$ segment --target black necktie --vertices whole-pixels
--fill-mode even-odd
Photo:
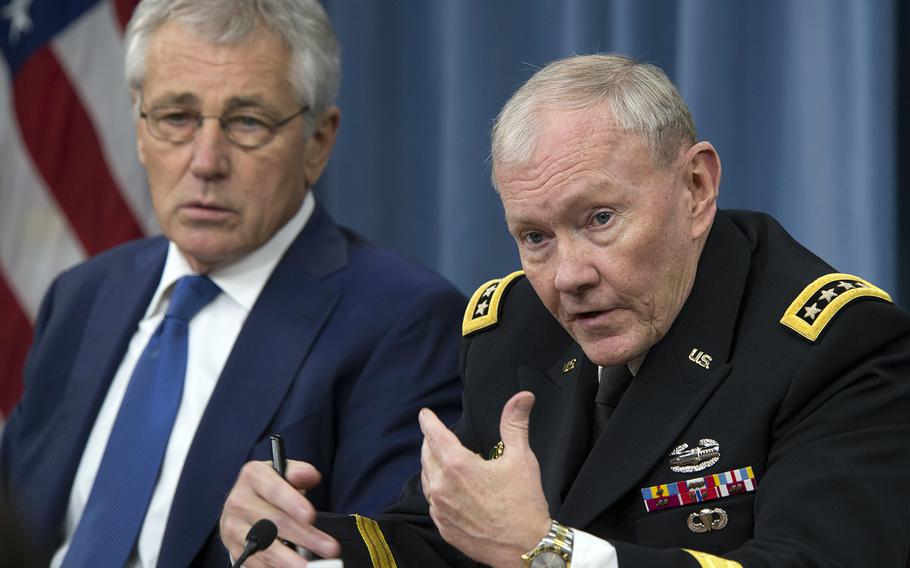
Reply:
[[[632,380],[633,376],[629,371],[628,366],[623,364],[618,366],[604,367],[600,375],[600,383],[595,398],[595,418],[593,444],[599,439],[621,398]]]

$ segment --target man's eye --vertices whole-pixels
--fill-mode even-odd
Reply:
[[[545,235],[540,232],[528,232],[523,235],[522,238],[527,244],[536,245],[543,243],[545,239]]]
[[[193,113],[185,111],[170,111],[160,114],[158,117],[158,121],[169,126],[180,127],[195,125],[197,121],[197,116]]]
[[[229,129],[239,132],[253,132],[263,130],[268,130],[269,126],[266,121],[257,117],[250,115],[234,115],[227,118],[225,121]]]
[[[609,222],[612,217],[612,213],[606,211],[602,211],[595,214],[591,222],[595,225],[605,225]]]

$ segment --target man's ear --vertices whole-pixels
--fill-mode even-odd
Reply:
[[[695,144],[686,152],[684,160],[683,171],[685,185],[689,195],[688,205],[693,239],[699,239],[706,235],[712,224],[716,211],[716,204],[721,176],[721,165],[719,155],[711,144],[705,140]]]
[[[320,177],[329,160],[337,135],[340,119],[340,111],[337,106],[332,106],[320,116],[316,118],[315,129],[307,141],[304,153],[306,182],[308,187],[312,187]]]

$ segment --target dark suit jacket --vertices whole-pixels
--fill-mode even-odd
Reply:
[[[464,414],[455,431],[466,446],[486,456],[498,442],[501,407],[516,392],[529,389],[537,396],[530,423],[530,444],[540,462],[543,486],[553,518],[608,540],[616,547],[620,567],[735,567],[718,559],[698,560],[682,548],[718,555],[748,567],[834,566],[860,568],[905,567],[910,538],[910,354],[910,315],[888,302],[864,294],[843,306],[814,341],[779,322],[807,285],[833,270],[790,238],[779,225],[767,216],[742,212],[719,212],[702,256],[692,293],[666,336],[652,348],[598,441],[590,440],[597,369],[543,307],[525,278],[518,278],[501,299],[498,324],[465,339],[461,363],[465,377]],[[441,541],[426,513],[427,506],[415,477],[404,500],[378,521],[398,566],[473,565]],[[723,498],[647,512],[641,490],[747,467],[755,473],[757,491],[742,488]],[[319,525],[342,537],[346,568],[371,565],[367,551],[378,548],[345,519],[325,517]],[[719,461],[699,472],[672,472],[669,454],[682,442],[694,447],[703,438],[719,444]],[[689,516],[704,508],[724,510],[727,526],[699,534],[688,528]],[[804,308],[824,306],[818,292],[797,301],[798,315],[811,322]]]
[[[269,459],[269,434],[282,434],[289,458],[309,461],[323,473],[324,481],[307,496],[321,509],[342,512],[377,511],[396,500],[403,482],[419,467],[420,433],[415,416],[422,406],[434,407],[453,423],[460,410],[460,384],[457,373],[458,327],[466,299],[453,287],[427,269],[370,245],[336,225],[319,206],[275,269],[244,324],[204,414],[187,457],[172,506],[159,561],[159,566],[226,566],[229,560],[216,532],[222,504],[241,467],[249,459]],[[25,395],[6,425],[0,459],[3,489],[17,506],[29,530],[51,553],[61,543],[64,517],[71,484],[90,430],[116,369],[160,279],[168,241],[157,238],[129,243],[98,256],[58,277],[48,292],[36,322],[34,342],[25,369]]]

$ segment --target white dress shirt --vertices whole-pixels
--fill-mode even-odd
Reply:
[[[315,198],[308,192],[298,212],[265,244],[236,262],[207,274],[223,291],[193,318],[189,325],[188,355],[183,393],[160,473],[138,540],[127,566],[131,568],[153,568],[157,563],[169,513],[183,467],[197,428],[220,375],[246,318],[279,260],[310,218],[315,208]],[[55,554],[50,567],[58,568],[62,563],[88,499],[129,380],[144,348],[166,313],[173,285],[181,277],[194,274],[185,258],[171,241],[161,279],[109,388],[85,447],[72,487],[65,520],[65,541]]]

